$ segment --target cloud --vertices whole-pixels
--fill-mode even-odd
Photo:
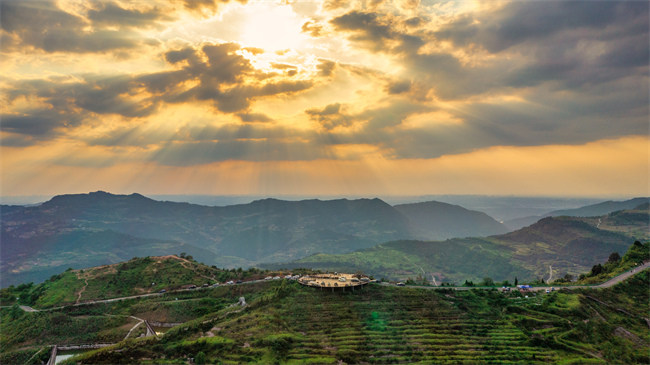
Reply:
[[[391,28],[390,24],[385,24],[380,21],[380,15],[373,12],[363,12],[354,10],[331,20],[336,29],[340,31],[353,31],[358,34],[351,36],[351,39],[371,45],[374,50],[381,50],[385,48],[385,40],[393,38],[395,34]]]
[[[170,21],[176,18],[169,15],[169,9],[164,10],[160,7],[155,7],[144,10],[130,9],[126,9],[113,2],[98,2],[99,7],[88,10],[87,16],[93,25],[145,28],[158,25],[162,21]]]
[[[213,14],[217,12],[220,5],[229,3],[232,0],[179,0],[183,5],[185,9],[205,16]],[[240,3],[245,4],[248,0],[238,0]]]
[[[296,93],[310,88],[315,84],[309,80],[288,80],[267,74],[254,68],[248,60],[237,53],[241,48],[235,43],[205,44],[197,48],[188,47],[164,53],[164,59],[179,69],[167,71],[114,76],[86,75],[80,80],[74,81],[40,80],[16,81],[7,88],[7,100],[10,104],[19,98],[36,98],[51,107],[43,109],[31,109],[18,114],[6,114],[0,127],[3,131],[49,138],[54,137],[64,128],[71,128],[96,115],[118,115],[127,119],[147,117],[157,112],[162,105],[201,101],[209,101],[219,112],[238,113],[243,122],[267,122],[271,120],[267,115],[248,113],[251,102],[257,98]]]
[[[259,122],[264,123],[272,121],[272,118],[264,114],[260,113],[238,113],[237,115],[240,119],[243,122],[248,123],[255,122]]]
[[[406,92],[408,92],[411,88],[411,82],[407,81],[395,81],[397,82],[392,82],[388,84],[387,90],[389,94],[400,94]]]
[[[23,115],[13,115],[5,114],[1,116],[2,123],[0,123],[0,127],[1,131],[31,136],[40,139],[52,136],[55,130],[59,128],[77,126],[81,120],[79,116],[72,114],[67,114],[63,115],[54,113],[49,109],[36,109],[34,110],[28,110],[29,114]],[[22,143],[26,143],[31,140],[24,139]],[[36,142],[34,139],[30,141]]]
[[[466,15],[445,26],[435,34],[439,37],[451,40],[460,45],[475,43],[485,47],[490,53],[496,53],[526,42],[552,38],[557,34],[576,30],[587,29],[598,35],[613,31],[606,28],[613,26],[617,28],[614,32],[619,36],[622,29],[626,34],[629,30],[638,33],[647,33],[648,2],[607,1],[597,2],[575,1],[554,1],[549,3],[539,2],[511,2],[494,11]]]
[[[67,52],[80,53],[101,52],[132,48],[142,44],[135,34],[128,31],[119,31],[104,29],[86,29],[90,24],[80,17],[61,10],[54,3],[47,1],[1,1],[0,6],[0,25],[4,31],[12,35],[17,42],[13,44],[12,50],[19,50],[19,45],[27,45],[48,52]],[[5,47],[4,51],[11,51]]]
[[[334,70],[336,67],[337,63],[333,61],[324,59],[319,59],[320,62],[317,66],[318,71],[319,69],[318,75],[320,76],[327,77],[332,75]]]
[[[327,147],[311,141],[308,133],[279,126],[263,124],[229,124],[221,126],[207,125],[202,126],[188,125],[180,129],[176,135],[167,142],[162,144],[150,159],[165,165],[178,166],[204,164],[214,162],[232,160],[263,161],[306,161],[328,157]]]
[[[323,26],[320,24],[316,22],[312,21],[307,21],[302,25],[301,30],[304,33],[310,34],[313,37],[320,37],[322,34],[323,30]]]
[[[355,119],[354,117],[343,113],[341,103],[335,103],[326,106],[321,109],[315,108],[307,109],[305,112],[311,119],[318,122],[324,129],[330,130],[340,126],[345,127],[350,125]]]

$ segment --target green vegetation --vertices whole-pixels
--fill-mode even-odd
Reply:
[[[617,252],[613,252],[605,263],[594,265],[589,273],[582,274],[578,277],[577,284],[591,284],[600,283],[605,281],[624,272],[632,269],[643,262],[650,260],[650,242],[642,243],[636,240],[622,258]],[[560,283],[566,282],[566,280],[561,280]]]
[[[254,268],[247,270],[237,269],[223,270],[198,263],[190,257],[165,256],[155,257],[134,258],[126,262],[81,270],[70,269],[59,275],[54,275],[46,282],[36,285],[32,283],[0,289],[0,302],[5,306],[17,303],[43,309],[67,304],[82,303],[94,300],[154,293],[164,290],[168,291],[193,285],[200,286],[207,284],[223,283],[230,280],[247,280],[263,278],[269,272]]]
[[[195,363],[374,363],[528,363],[648,363],[650,339],[645,318],[649,299],[650,271],[646,270],[611,288],[598,290],[580,289],[541,294],[482,290],[427,289],[388,287],[370,284],[353,292],[334,292],[305,287],[288,280],[276,280],[198,290],[183,291],[136,299],[66,307],[49,311],[25,312],[16,305],[0,309],[0,350],[2,363],[41,363],[50,351],[43,346],[53,344],[112,343],[116,345],[80,354],[68,363],[186,363],[192,358]],[[66,292],[61,285],[77,275],[88,275],[86,290],[93,292],[95,278],[113,288],[123,288],[111,284],[118,275],[126,279],[140,275],[148,282],[155,273],[165,282],[167,274],[183,275],[185,268],[198,275],[225,272],[189,261],[178,258],[143,258],[112,266],[89,269],[79,272],[70,270],[53,279],[35,302],[50,302],[58,296],[48,292],[54,288]],[[182,323],[164,332],[163,336],[142,338],[145,329],[137,324],[143,319],[153,322]],[[647,255],[648,244],[637,243],[618,261],[618,265]],[[3,297],[14,295],[27,298],[43,286],[24,285],[3,290]],[[228,275],[253,276],[261,274],[232,269]],[[241,296],[246,297],[247,307],[235,306]],[[495,284],[491,278],[485,277],[478,284]],[[128,274],[118,274],[118,267]]]
[[[517,277],[526,282],[539,281],[549,278],[549,266],[553,271],[555,280],[559,277],[572,278],[590,269],[594,262],[605,261],[612,252],[624,252],[634,239],[648,239],[648,223],[650,215],[647,210],[640,210],[615,212],[603,218],[551,217],[545,218],[530,226],[510,233],[484,238],[459,238],[436,242],[410,241],[396,241],[345,254],[317,254],[286,264],[265,264],[265,268],[300,267],[309,267],[314,269],[336,271],[361,271],[380,277],[402,281],[421,275],[431,282],[432,275],[440,282],[462,283],[466,279],[477,283],[487,276],[499,282]]]
[[[297,267],[309,267],[314,269],[347,272],[362,271],[374,276],[403,281],[422,275],[430,284],[432,273],[438,282],[452,282],[459,283],[467,279],[477,282],[488,276],[502,280],[519,275],[523,277],[532,277],[532,273],[524,267],[511,264],[512,250],[502,245],[495,244],[491,239],[473,238],[466,239],[453,239],[441,242],[401,241],[390,242],[367,249],[340,255],[321,254],[313,255],[289,264],[263,265],[268,268]],[[475,265],[479,261],[482,265]]]
[[[649,272],[645,271],[619,287],[600,291],[558,292],[524,299],[518,293],[508,294],[483,290],[458,292],[450,290],[431,290],[370,286],[354,293],[328,292],[284,282],[264,282],[262,292],[256,295],[245,310],[239,311],[227,307],[172,329],[159,340],[141,340],[88,354],[77,360],[82,363],[110,362],[115,363],[172,363],[192,357],[202,359],[207,363],[335,363],[341,360],[347,363],[484,363],[609,363],[613,362],[646,363],[650,360],[646,350],[650,340],[643,317],[648,298]]]

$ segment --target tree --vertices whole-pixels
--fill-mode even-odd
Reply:
[[[200,364],[198,365],[206,364],[206,356],[204,352],[202,351],[201,351],[196,354],[194,361],[195,364]]]
[[[180,254],[180,258],[185,258],[186,254],[185,252],[181,252]]]
[[[608,263],[615,263],[621,260],[619,253],[615,252],[614,252],[610,254],[608,259]]]
[[[568,273],[564,275],[564,279],[566,282],[570,282],[573,281],[573,276],[570,274]]]
[[[595,276],[600,274],[603,272],[603,268],[601,264],[597,264],[592,267],[591,272],[592,276]]]
[[[519,278],[515,277],[514,282],[514,286],[517,286],[518,284],[518,279]]]
[[[485,277],[482,282],[481,285],[482,286],[494,286],[494,280],[489,277]]]

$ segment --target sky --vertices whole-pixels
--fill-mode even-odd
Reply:
[[[475,1],[379,0],[345,1],[196,0],[158,1],[0,0],[0,196],[47,195],[105,190],[115,193],[169,194],[342,195],[375,195],[472,194],[544,196],[648,196],[649,192],[650,125],[649,118],[649,3],[645,1]]]

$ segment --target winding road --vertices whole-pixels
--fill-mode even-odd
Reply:
[[[44,309],[37,309],[24,305],[20,305],[21,309],[27,312],[50,311],[57,310],[69,307],[74,307],[104,303],[108,303],[126,300],[166,295],[174,293],[212,289],[215,287],[198,287],[194,289],[182,289],[171,291],[164,293],[153,293],[122,297],[108,299],[87,301],[88,302],[78,303]],[[650,261],[646,261],[640,265],[600,284],[594,285],[575,285],[549,286],[538,286],[528,289],[531,291],[540,291],[551,290],[552,288],[573,289],[579,289],[590,288],[594,289],[607,288],[617,284],[623,281],[636,273],[640,272],[650,267]],[[484,290],[494,289],[494,287],[451,287],[429,286],[418,286],[410,285],[405,287],[411,288],[430,289],[439,289],[443,288],[447,289],[460,290],[483,289]],[[247,281],[237,284],[231,285],[243,285],[264,282],[267,280],[257,280]],[[403,287],[395,284],[387,283],[379,283],[383,286]]]

